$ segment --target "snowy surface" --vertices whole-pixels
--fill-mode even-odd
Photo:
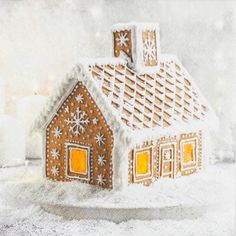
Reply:
[[[133,185],[124,192],[109,192],[74,183],[69,183],[65,184],[50,182],[43,180],[41,176],[41,167],[35,161],[33,165],[24,166],[15,168],[4,168],[0,169],[0,229],[1,235],[114,235],[204,235],[214,235],[225,236],[234,235],[235,193],[235,168],[233,164],[218,164],[214,166],[209,166],[206,170],[199,174],[180,178],[174,181],[168,180],[159,181],[151,188],[146,188],[140,185]],[[73,205],[84,204],[102,205],[113,206],[132,207],[132,205],[149,207],[154,204],[159,207],[163,207],[177,205],[201,205],[205,207],[205,213],[200,217],[179,220],[167,219],[148,221],[144,221],[132,220],[118,224],[106,221],[83,220],[79,221],[75,220],[67,220],[60,217],[47,213],[41,209],[37,203],[38,202],[69,204]]]

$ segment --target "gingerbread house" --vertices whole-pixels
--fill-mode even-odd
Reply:
[[[73,180],[110,189],[122,189],[132,183],[141,183],[147,186],[161,178],[174,178],[195,173],[202,169],[204,154],[208,147],[204,145],[209,122],[213,123],[213,112],[191,77],[180,62],[175,56],[161,54],[158,24],[127,23],[114,25],[112,29],[113,45],[113,57],[109,58],[89,60],[81,60],[57,87],[48,99],[46,105],[34,123],[34,127],[43,131],[44,141],[44,174],[49,179],[57,181],[69,181]]]

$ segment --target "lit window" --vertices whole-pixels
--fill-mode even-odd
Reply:
[[[73,172],[81,174],[87,174],[87,158],[88,160],[87,150],[76,148],[71,148],[70,153],[70,168],[71,172]]]
[[[89,182],[90,172],[90,148],[91,147],[73,143],[66,143],[66,147],[67,151],[66,159],[67,167],[66,165],[67,173],[67,177],[72,178],[74,178],[84,180],[88,180]]]
[[[149,167],[150,155],[148,151],[144,151],[146,152],[141,152],[136,154],[136,174],[139,175],[144,175],[148,173],[149,171]]]
[[[197,146],[198,148],[197,138],[193,137],[195,138],[186,139],[182,139],[180,142],[180,147],[181,165],[181,171],[185,171],[193,169],[197,167],[197,161],[198,163],[197,156]]]
[[[186,164],[190,162],[193,162],[194,160],[194,153],[193,144],[191,143],[187,143],[183,145],[183,160],[184,164]]]
[[[148,147],[148,148],[137,150],[134,153],[133,172],[134,182],[141,182],[145,180],[150,179],[152,178],[153,170],[153,165],[152,160],[153,162],[152,153],[152,147]]]

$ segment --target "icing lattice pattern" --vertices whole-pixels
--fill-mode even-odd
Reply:
[[[155,74],[151,74],[139,75],[124,65],[114,65],[110,64],[102,65],[96,65],[90,66],[90,71],[93,77],[98,83],[102,91],[107,97],[109,102],[119,113],[123,122],[134,129],[149,128],[157,126],[164,127],[170,126],[174,121],[183,121],[187,122],[193,120],[200,120],[205,116],[207,109],[206,105],[202,103],[198,93],[191,82],[189,76],[181,66],[173,60],[170,61],[161,62],[159,71]]]

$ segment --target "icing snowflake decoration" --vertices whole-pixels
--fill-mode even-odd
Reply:
[[[149,35],[147,39],[145,39],[143,47],[144,59],[145,62],[152,61],[150,60],[155,60],[156,58],[156,53],[155,38],[151,38],[150,35]]]
[[[69,107],[67,105],[64,110],[65,113],[69,113]]]
[[[51,169],[51,171],[53,175],[54,176],[58,176],[59,174],[59,168],[55,166],[54,165]]]
[[[54,149],[51,150],[51,154],[54,160],[55,159],[59,159],[60,155],[60,154],[59,150],[58,150],[54,148]]]
[[[80,108],[77,108],[76,112],[72,112],[71,115],[72,118],[70,119],[65,119],[65,122],[69,125],[70,125],[69,131],[70,131],[76,135],[79,136],[80,134],[85,132],[85,128],[89,123],[89,119],[85,111],[80,110]]]
[[[129,40],[127,36],[127,33],[120,33],[118,38],[116,38],[116,40],[120,46],[124,46],[127,47],[127,43]]]
[[[103,134],[99,133],[98,133],[95,138],[96,142],[96,144],[97,142],[99,146],[106,144],[105,143],[105,138]]]
[[[105,185],[106,179],[105,179],[103,174],[99,174],[97,180],[98,184],[101,185]]]
[[[99,154],[98,159],[98,163],[100,166],[104,166],[106,163],[106,161],[104,155],[100,156]]]
[[[54,127],[53,134],[54,132],[54,137],[59,138],[60,138],[62,134],[62,130],[58,127],[56,127],[55,129]]]
[[[98,118],[94,118],[92,121],[93,124],[96,125],[98,124]]]
[[[78,94],[76,97],[77,102],[79,103],[83,103],[83,101],[84,99],[82,94]]]

